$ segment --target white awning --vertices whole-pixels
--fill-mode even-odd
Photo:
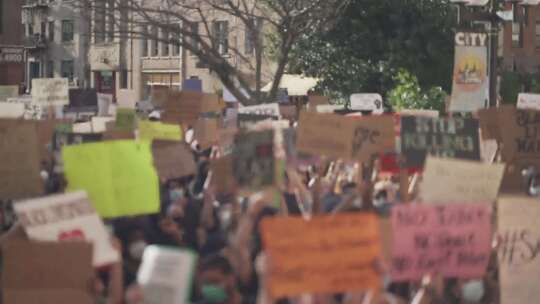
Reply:
[[[317,78],[305,77],[301,75],[284,74],[282,78],[280,83],[279,88],[283,88],[287,89],[289,96],[303,96],[307,95],[308,91],[312,89],[316,86],[319,81]],[[269,92],[274,82],[270,82],[260,90],[264,92]]]

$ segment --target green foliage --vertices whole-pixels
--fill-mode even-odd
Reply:
[[[445,102],[447,95],[441,87],[432,87],[424,91],[420,86],[417,78],[406,70],[400,70],[394,78],[397,84],[394,89],[389,92],[386,98],[395,110],[408,109],[418,109],[437,110],[442,113],[445,109]]]
[[[501,77],[500,92],[502,99],[502,103],[509,104],[515,104],[517,101],[517,97],[521,90],[521,79],[520,75],[516,72],[507,71],[503,73]]]

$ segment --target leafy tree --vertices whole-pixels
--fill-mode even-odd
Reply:
[[[447,96],[446,92],[439,87],[434,87],[424,90],[420,87],[418,80],[415,76],[404,70],[400,70],[395,78],[396,84],[395,88],[388,93],[387,99],[395,110],[406,109],[422,109],[437,110],[441,113],[445,111],[445,103]]]

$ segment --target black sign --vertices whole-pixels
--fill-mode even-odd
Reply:
[[[401,118],[401,150],[402,154],[405,158],[406,166],[416,168],[423,167],[425,159],[427,154],[442,157],[458,158],[476,160],[480,160],[479,137],[479,122],[475,119],[453,118],[434,118],[406,116]]]
[[[95,89],[85,89],[80,88],[76,89],[69,89],[69,107],[74,108],[80,108],[97,107],[98,105],[97,97],[97,93]]]

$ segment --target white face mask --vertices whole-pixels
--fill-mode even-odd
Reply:
[[[471,280],[462,285],[461,291],[462,299],[467,302],[471,303],[475,303],[479,302],[482,298],[484,294],[484,286],[483,281],[479,280]]]
[[[144,241],[140,240],[141,241],[138,241],[131,243],[128,250],[129,250],[129,253],[132,258],[137,260],[141,260],[145,249],[147,245],[148,244]]]

